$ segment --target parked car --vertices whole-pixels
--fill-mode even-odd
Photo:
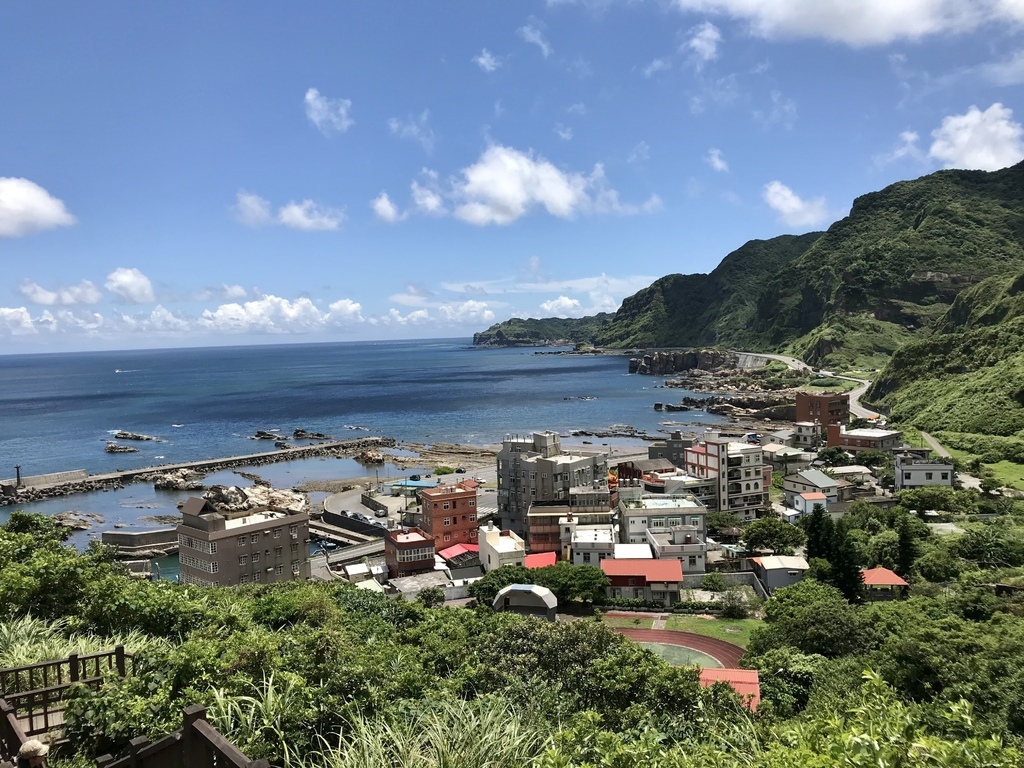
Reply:
[[[422,477],[418,474],[411,474],[409,478],[410,481],[420,481]]]
[[[374,516],[378,518],[388,517],[388,511],[379,509],[375,511]]]
[[[466,472],[465,468],[461,467],[459,467],[454,470],[456,474],[457,473],[462,474]]]

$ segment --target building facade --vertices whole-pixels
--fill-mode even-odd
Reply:
[[[424,488],[421,492],[422,512],[420,518],[420,528],[434,539],[436,549],[440,550],[456,544],[475,544],[477,540],[477,490],[479,484],[475,481],[467,480],[451,484],[439,485],[433,488]]]
[[[896,454],[894,461],[895,491],[899,491],[904,489],[931,486],[941,486],[952,487],[955,474],[952,462],[933,458],[923,459],[912,455],[902,454]]]
[[[308,579],[310,575],[309,550],[309,515],[263,510],[220,512],[203,498],[189,498],[182,507],[183,522],[177,527],[181,583],[205,586],[231,586],[250,583],[272,583],[297,579]]]
[[[607,457],[602,453],[591,454],[563,452],[558,433],[546,431],[534,433],[530,438],[515,436],[506,437],[497,456],[498,512],[501,527],[515,531],[521,536],[527,536],[527,518],[530,505],[536,502],[568,500],[570,489],[589,487],[597,489],[608,487]]]
[[[621,543],[636,544],[648,543],[647,531],[665,532],[675,526],[689,525],[696,529],[702,538],[706,533],[706,522],[707,508],[692,496],[688,495],[662,496],[658,495],[647,495],[640,498],[621,501],[619,505],[619,534]]]
[[[524,565],[526,553],[524,540],[512,531],[499,529],[491,523],[479,529],[478,537],[480,562],[486,572],[508,565]]]
[[[785,505],[791,508],[796,508],[796,499],[800,494],[820,492],[826,497],[827,502],[839,502],[839,481],[817,469],[809,469],[783,477],[783,486]]]
[[[385,550],[385,560],[388,570],[389,578],[402,578],[430,572],[435,569],[435,546],[433,537],[421,529],[413,527],[388,530],[384,538]]]
[[[673,559],[678,560],[684,573],[689,574],[697,574],[706,572],[706,562],[707,544],[702,528],[690,525],[674,525],[663,531],[647,530],[647,539],[656,559]]]
[[[862,428],[847,430],[840,425],[828,425],[827,430],[827,447],[839,447],[853,455],[865,450],[876,450],[890,453],[899,449],[902,443],[902,431],[873,428]]]
[[[683,577],[681,565],[677,559],[640,559],[636,560],[606,559],[600,562],[600,567],[609,577],[610,583],[606,590],[609,597],[620,598],[642,599],[651,602],[657,602],[669,607],[679,601]]]
[[[699,478],[714,478],[716,482],[716,510],[732,512],[739,521],[755,520],[757,511],[768,501],[771,484],[771,466],[765,463],[761,445],[733,442],[725,438],[710,438],[686,451],[686,473]]]
[[[606,487],[595,489],[588,487],[569,489],[568,500],[536,502],[529,507],[527,519],[527,549],[531,553],[555,552],[560,560],[568,557],[572,525],[604,525],[612,523],[618,502],[619,493]]]
[[[614,557],[617,534],[616,528],[611,525],[595,525],[591,526],[575,526],[572,531],[570,540],[571,562],[575,565],[597,565],[606,558]]]
[[[683,467],[685,463],[685,451],[694,445],[695,440],[691,437],[683,437],[682,431],[675,431],[666,439],[648,444],[648,458],[652,460],[657,459],[668,459],[675,467]]]
[[[850,399],[848,393],[823,393],[797,392],[795,401],[796,411],[796,422],[817,422],[826,426],[836,424],[846,425],[850,420]]]

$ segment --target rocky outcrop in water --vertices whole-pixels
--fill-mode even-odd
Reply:
[[[199,490],[203,488],[203,474],[187,469],[183,469],[165,473],[157,473],[140,478],[152,482],[155,489],[162,490]]]
[[[356,462],[366,465],[385,464],[385,457],[380,451],[369,449],[361,451],[354,456]]]
[[[332,436],[317,432],[311,432],[297,427],[293,432],[292,439],[301,440],[299,439],[308,440],[331,440]]]
[[[629,358],[629,372],[650,375],[664,375],[696,369],[709,370],[738,367],[738,356],[732,352],[716,349],[695,349],[663,352],[658,352],[640,357]]]
[[[260,485],[249,488],[242,488],[235,486],[223,486],[215,485],[208,489],[202,496],[219,511],[228,512],[264,509],[290,513],[300,513],[307,512],[310,506],[308,498],[303,492],[273,488],[267,485]]]
[[[114,439],[141,441],[155,441],[160,442],[159,438],[152,436],[121,430],[114,434]]]
[[[258,440],[267,440],[282,441],[286,440],[286,437],[266,430],[257,430],[256,433],[249,439]]]
[[[103,450],[108,453],[134,453],[139,452],[139,449],[132,446],[127,446],[112,442],[108,442]]]

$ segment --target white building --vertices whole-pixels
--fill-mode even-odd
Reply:
[[[573,528],[570,545],[571,551],[571,562],[575,565],[598,565],[601,560],[614,557],[616,540],[617,528],[611,525],[578,525]]]
[[[815,449],[822,439],[822,428],[819,422],[794,422],[793,447],[807,450],[811,450]]]
[[[656,559],[679,559],[684,574],[704,573],[706,569],[705,561],[707,548],[706,540],[699,528],[688,525],[676,525],[665,531],[647,530],[648,542]]]
[[[478,540],[480,560],[485,572],[507,565],[523,565],[525,557],[525,545],[523,539],[512,531],[497,529],[492,523],[480,528],[478,532]]]
[[[647,531],[664,532],[673,526],[690,525],[697,529],[703,538],[706,531],[706,520],[707,508],[691,496],[687,495],[666,496],[658,495],[646,495],[638,499],[620,500],[619,507],[619,538],[622,543],[640,544],[648,542]]]
[[[928,486],[941,486],[952,487],[955,473],[952,462],[934,458],[924,459],[908,454],[897,454],[894,461],[895,491]]]
[[[764,463],[763,449],[760,445],[732,442],[725,438],[708,438],[701,444],[686,450],[686,472],[699,478],[716,478],[717,510],[732,512],[740,522],[755,519],[757,511],[768,501],[772,468]]]

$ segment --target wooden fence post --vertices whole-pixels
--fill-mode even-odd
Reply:
[[[125,652],[124,645],[117,645],[115,648],[115,661],[118,674],[120,678],[126,677]]]
[[[195,731],[194,722],[206,720],[205,707],[198,705],[191,705],[183,710],[182,743],[182,767],[187,768],[205,768],[206,762],[206,751],[203,745],[203,738]]]
[[[71,653],[68,658],[69,664],[70,682],[75,683],[79,681],[80,677],[79,659],[77,653]]]
[[[138,754],[141,750],[149,745],[150,741],[145,737],[140,736],[132,739],[129,743],[130,753],[130,764],[132,768],[136,768],[139,765]]]

